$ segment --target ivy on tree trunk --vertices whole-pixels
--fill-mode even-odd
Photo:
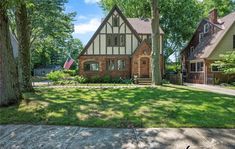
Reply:
[[[152,28],[152,51],[151,55],[152,59],[151,63],[152,73],[152,84],[155,85],[161,85],[161,77],[160,60],[160,37],[159,20],[159,0],[151,0],[151,10],[152,20],[151,24]]]
[[[10,32],[9,27],[9,23],[7,15],[6,10],[3,5],[3,1],[1,4],[0,2],[0,106],[4,106],[17,103],[19,101],[20,97],[19,81],[18,80],[17,66],[14,59],[13,53],[13,49],[11,43]]]
[[[17,6],[15,15],[16,17],[16,27],[18,39],[19,47],[19,60],[18,64],[19,72],[20,86],[22,91],[31,91],[33,90],[31,78],[31,59],[30,40],[30,22],[27,10],[26,3],[22,1],[21,1],[18,6]]]

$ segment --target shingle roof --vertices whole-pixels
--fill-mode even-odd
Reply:
[[[232,26],[235,22],[235,12],[232,12],[226,16],[220,19],[219,18],[220,25],[218,24],[212,24],[219,28],[221,29],[216,33],[204,39],[204,41],[195,48],[195,52],[188,58],[191,59],[195,59],[195,58],[199,59],[208,58],[212,53],[219,43],[221,41],[228,31]]]
[[[151,20],[149,19],[131,18],[127,18],[128,21],[136,31],[138,34],[150,34],[152,33],[151,24]],[[160,34],[164,34],[163,30],[160,28]]]

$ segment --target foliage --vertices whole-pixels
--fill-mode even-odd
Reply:
[[[97,89],[56,88],[37,88],[35,93],[24,93],[24,100],[18,105],[5,108],[0,108],[0,124],[39,124],[62,125],[72,125],[90,127],[119,127],[123,128],[132,127],[142,127],[146,128],[159,127],[167,127],[175,128],[190,127],[219,128],[235,128],[235,120],[234,116],[235,112],[235,102],[233,96],[224,95],[193,89],[189,87],[170,85],[166,85],[155,88],[149,88]]]
[[[87,78],[86,78],[82,76],[76,76],[75,79],[75,81],[82,84],[82,83],[86,83],[87,82]]]
[[[68,74],[70,76],[76,76],[77,74],[77,70],[69,70],[65,69],[64,71],[63,69],[63,73]]]
[[[67,76],[61,71],[52,71],[54,72],[49,72],[51,73],[47,74],[47,78],[50,80],[54,81],[55,82],[59,81],[65,78]]]
[[[177,72],[181,71],[181,65],[178,63],[168,63],[166,66],[166,72]]]
[[[211,11],[212,8],[216,8],[218,11],[219,16],[222,17],[232,12],[233,11],[235,11],[235,1],[233,0],[203,0],[202,5],[203,3],[204,9],[204,16],[207,16],[209,11]]]
[[[108,75],[107,75],[103,77],[103,83],[110,83],[112,80],[112,78]]]
[[[221,60],[215,62],[214,65],[218,66],[221,71],[222,69],[223,73],[228,74],[235,74],[235,52],[233,51],[234,52],[230,52],[226,54],[220,56],[221,58]]]

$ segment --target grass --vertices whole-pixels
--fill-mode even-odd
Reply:
[[[90,127],[198,127],[221,128],[235,128],[235,97],[211,93],[182,86],[168,85],[155,88],[111,89],[86,89],[64,88],[57,89],[47,88],[37,88],[35,93],[24,93],[24,100],[20,104],[15,106],[0,108],[0,124],[20,124],[24,123],[31,124],[71,125],[76,125]]]

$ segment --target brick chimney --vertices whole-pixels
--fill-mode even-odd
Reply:
[[[218,22],[218,16],[217,9],[214,9],[210,11],[209,14],[209,21],[212,23],[217,24]]]

